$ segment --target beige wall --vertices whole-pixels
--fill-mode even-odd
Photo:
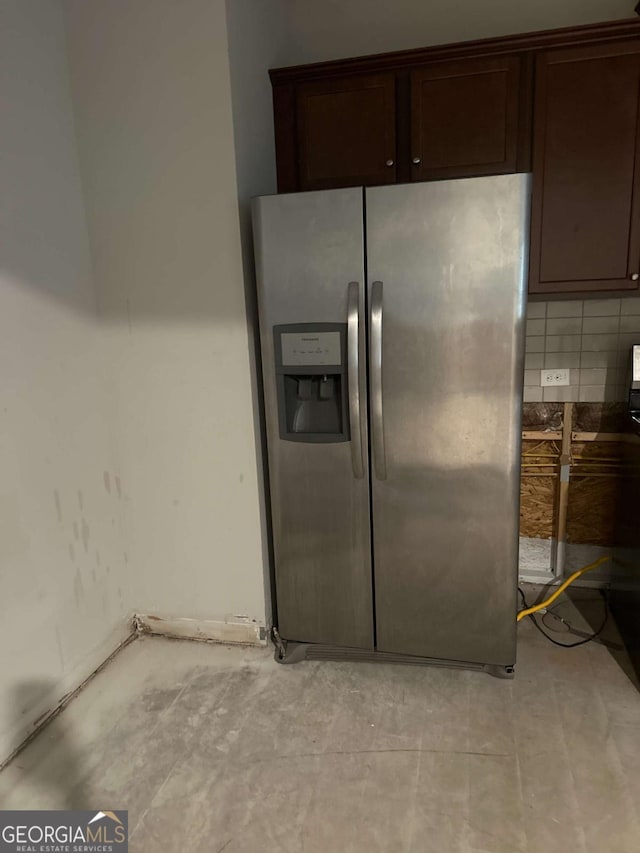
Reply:
[[[279,65],[284,60],[286,39],[285,0],[226,0],[227,29],[236,172],[237,201],[240,229],[246,313],[250,344],[250,364],[257,463],[260,474],[260,512],[267,618],[271,615],[271,587],[268,571],[270,556],[268,478],[263,466],[266,459],[266,446],[263,440],[261,363],[257,333],[258,325],[250,200],[253,196],[276,193],[276,177],[272,101],[268,69]]]
[[[67,31],[78,140],[100,308],[109,337],[116,439],[122,469],[127,546],[134,584],[133,607],[142,612],[211,620],[265,623],[265,605],[258,480],[238,216],[226,22],[224,0],[93,0],[66,0]]]
[[[65,693],[86,678],[129,632],[131,598],[120,526],[119,469],[114,460],[110,422],[112,410],[107,397],[102,341],[97,324],[95,298],[76,153],[61,9],[57,0],[4,0],[0,5],[0,101],[2,108],[0,171],[0,522],[0,762],[29,734],[36,719],[55,706]]]
[[[633,16],[634,0],[481,0],[426,0],[290,0],[286,0],[289,34],[286,60],[283,64],[296,64],[487,37],[596,22]]]

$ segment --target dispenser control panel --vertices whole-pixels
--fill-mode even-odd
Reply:
[[[320,331],[296,333],[287,332],[280,334],[282,366],[317,365],[342,365],[341,350],[341,336],[339,331]]]

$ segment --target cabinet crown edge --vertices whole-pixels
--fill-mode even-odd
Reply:
[[[269,69],[269,75],[273,86],[294,83],[299,81],[341,75],[401,70],[405,68],[439,60],[468,58],[493,54],[525,52],[543,50],[551,47],[572,46],[640,36],[640,16],[598,23],[459,42],[433,45],[417,48]]]

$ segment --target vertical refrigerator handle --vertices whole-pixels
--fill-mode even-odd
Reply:
[[[373,455],[374,469],[377,479],[383,480],[387,477],[384,436],[382,377],[382,349],[383,283],[379,281],[373,281],[371,289],[370,341],[369,361],[371,389],[371,420]]]
[[[360,479],[364,477],[363,450],[361,420],[359,348],[360,344],[359,335],[360,287],[358,282],[353,281],[348,284],[347,333],[348,377],[349,399],[349,415],[351,442],[351,453],[353,473],[355,478]]]

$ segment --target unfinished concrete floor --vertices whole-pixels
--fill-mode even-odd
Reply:
[[[634,853],[640,849],[640,695],[608,647],[594,643],[572,650],[557,649],[542,638],[527,620],[520,628],[519,659],[515,681],[501,681],[479,673],[430,668],[364,664],[305,663],[290,667],[274,664],[270,651],[144,637],[125,649],[0,776],[0,802],[3,808],[128,808],[133,852],[322,853],[456,851]],[[606,640],[616,642],[613,628]]]

